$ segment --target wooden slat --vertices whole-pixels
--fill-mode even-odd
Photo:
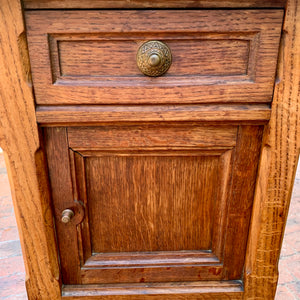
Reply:
[[[138,268],[104,268],[87,268],[83,267],[81,270],[82,280],[82,284],[97,284],[114,283],[116,284],[121,283],[132,282],[136,283],[141,282],[164,282],[166,281],[179,283],[184,280],[188,281],[205,280],[223,280],[222,273],[223,266],[219,264],[217,265],[176,265],[170,266],[166,265],[157,267],[153,266]]]
[[[269,300],[274,299],[278,277],[278,262],[291,195],[300,149],[300,92],[299,88],[300,76],[300,0],[289,0],[283,30],[277,82],[276,82],[270,122],[265,131],[259,170],[254,201],[254,205],[244,274],[245,282],[245,299],[262,299]]]
[[[234,0],[185,0],[154,0],[150,1],[140,0],[133,0],[129,1],[119,0],[110,1],[104,0],[87,0],[83,1],[77,0],[23,0],[26,9],[88,9],[95,8],[93,9],[110,8],[185,8],[254,8],[261,7],[259,8],[269,7],[280,8],[284,7],[286,0],[267,0],[263,1],[255,0],[248,0],[244,1]]]
[[[254,190],[262,138],[263,127],[257,126],[239,126],[237,144],[235,150],[235,156],[233,164],[234,171],[232,177],[231,193],[228,196],[229,207],[228,216],[228,221],[226,229],[226,242],[224,250],[224,274],[226,279],[236,279],[243,270],[245,258],[247,238],[252,209]]]
[[[88,259],[84,265],[85,268],[106,267],[134,266],[158,266],[163,264],[167,265],[190,264],[197,264],[201,263],[210,264],[215,264],[219,262],[218,258],[210,251],[180,251],[179,252],[167,251],[148,252],[140,253],[135,252],[107,253],[95,254]]]
[[[31,86],[28,54],[20,1],[16,0],[0,0],[0,136],[0,145],[4,151],[11,187],[15,212],[17,220],[26,271],[26,286],[29,299],[60,299],[60,277],[53,222],[48,185],[47,172],[45,161],[44,152],[40,145],[39,134],[35,118],[34,101]]]
[[[111,150],[116,149],[121,150],[130,149],[134,150],[138,149],[142,150],[159,149],[176,149],[180,150],[205,148],[205,150],[212,148],[215,150],[219,148],[232,148],[236,142],[236,134],[237,130],[235,126],[225,126],[221,127],[213,126],[201,126],[193,124],[175,125],[150,124],[148,125],[119,126],[85,127],[72,127],[68,128],[68,134],[69,146],[74,150],[96,150],[107,149]]]
[[[52,203],[55,213],[55,220],[58,244],[60,253],[60,258],[62,279],[65,284],[72,283],[81,284],[80,272],[77,230],[76,228],[77,224],[75,218],[68,224],[61,223],[61,215],[63,210],[68,208],[73,209],[75,205],[74,200],[70,164],[68,144],[66,128],[48,128],[44,130],[47,157],[49,169],[49,174],[52,193]]]
[[[115,300],[128,300],[132,299],[139,300],[183,300],[187,299],[204,300],[241,300],[243,293],[243,285],[238,281],[207,281],[205,282],[183,282],[174,284],[170,283],[124,284],[110,285],[98,285],[64,286],[62,299],[66,300],[77,299],[81,299],[92,300],[96,299]]]
[[[73,124],[71,125],[94,124],[108,122],[131,122],[142,121],[146,122],[155,121],[198,121],[205,122],[235,121],[247,123],[265,123],[269,120],[270,114],[270,106],[266,104],[256,105],[158,105],[154,106],[146,105],[140,106],[136,105],[122,106],[108,106],[110,105],[101,106],[37,106],[36,111],[37,121],[43,125],[47,125]]]

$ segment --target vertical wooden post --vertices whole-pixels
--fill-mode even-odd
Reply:
[[[0,0],[0,125],[0,144],[5,153],[15,209],[25,263],[26,273],[26,284],[29,299],[60,299],[61,288],[52,214],[50,207],[50,201],[44,153],[40,148],[38,129],[35,116],[34,101],[31,86],[29,61],[21,6],[19,0]]]
[[[244,277],[245,283],[245,294],[244,299],[274,299],[278,278],[278,263],[291,194],[299,155],[300,143],[300,55],[300,0],[288,0],[280,52],[278,73],[274,93],[271,118],[264,135],[262,152],[254,202],[254,206],[249,237]]]

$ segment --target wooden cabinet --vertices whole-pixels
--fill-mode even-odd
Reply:
[[[299,51],[299,24],[296,20],[297,1],[254,1],[129,1],[43,1],[23,0],[24,25],[19,1],[0,0],[4,13],[0,12],[0,38],[12,47],[4,47],[0,57],[14,63],[16,73],[2,72],[0,76],[11,90],[11,99],[3,92],[4,128],[14,133],[8,137],[3,130],[13,186],[16,191],[15,206],[23,241],[24,256],[29,278],[27,283],[29,299],[273,299],[277,280],[276,268],[290,194],[272,194],[274,189],[280,193],[283,188],[276,178],[284,178],[286,192],[291,188],[293,173],[286,175],[282,169],[284,164],[291,164],[291,170],[295,170],[299,139],[297,131],[298,101],[295,93],[299,72],[296,55]],[[161,41],[169,47],[172,62],[166,73],[158,77],[143,75],[137,65],[137,52],[146,41]],[[18,144],[22,144],[26,152],[21,159],[18,155]],[[156,46],[150,52],[158,57]],[[282,39],[282,25],[287,32]],[[16,119],[16,123],[9,121],[10,117]]]

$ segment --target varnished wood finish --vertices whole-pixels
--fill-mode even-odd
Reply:
[[[245,299],[274,299],[278,277],[278,263],[291,194],[300,151],[300,94],[299,90],[300,74],[300,0],[290,0],[288,3],[283,31],[278,71],[278,79],[275,86],[271,119],[265,130],[255,196],[247,253],[244,276],[245,280]]]
[[[194,250],[201,249],[210,250],[214,210],[215,195],[216,189],[209,188],[208,184],[213,181],[217,181],[218,157],[212,156],[181,156],[177,157],[163,156],[136,156],[132,155],[128,156],[109,156],[91,157],[86,160],[86,167],[87,185],[89,200],[89,210],[93,252],[99,253],[108,252],[140,252]],[[110,236],[109,232],[116,233]]]
[[[232,180],[232,186],[228,201],[229,201],[228,221],[226,230],[228,238],[226,239],[227,245],[225,245],[224,257],[225,265],[224,263],[226,278],[229,279],[236,279],[243,270],[246,245],[246,238],[248,234],[252,207],[257,169],[260,152],[260,147],[262,135],[262,128],[260,127],[240,126],[237,138],[236,155],[233,163],[235,172],[233,173]],[[239,238],[243,235],[244,239]],[[239,259],[234,259],[239,256]]]
[[[35,117],[34,102],[31,86],[29,62],[21,7],[19,1],[13,0],[0,0],[0,125],[0,146],[3,148],[11,187],[15,213],[17,220],[26,271],[26,286],[29,299],[59,299],[61,290],[60,285],[60,277],[57,252],[53,225],[47,175],[47,166],[45,162],[44,152],[41,144]]]
[[[258,161],[262,127],[256,126],[202,126],[192,122],[179,124],[173,123],[159,123],[86,127],[52,128],[45,128],[46,144],[54,206],[57,218],[57,233],[62,261],[63,283],[68,284],[86,284],[107,283],[181,281],[228,279],[240,279],[245,255],[245,248],[253,195],[253,190]],[[77,222],[67,225],[62,223],[60,219],[63,210],[74,206],[77,201],[81,202],[85,209],[85,217],[76,229]],[[65,240],[66,236],[73,238]],[[212,251],[210,257],[207,251]],[[65,172],[61,172],[62,166]],[[250,155],[251,159],[246,159]]]
[[[65,286],[63,289],[63,295],[62,299],[70,300],[73,299],[81,299],[83,298],[89,300],[99,299],[112,300],[116,299],[125,300],[129,299],[144,300],[171,300],[176,299],[183,300],[187,299],[198,300],[212,299],[213,300],[223,300],[227,299],[232,300],[241,300],[243,288],[239,281],[208,281],[206,282],[183,282],[174,284],[166,283],[130,284],[108,285],[84,285],[79,288],[78,286]]]
[[[75,126],[85,124],[85,125],[109,122],[134,122],[141,121],[148,122],[173,121],[171,122],[186,121],[215,122],[233,122],[259,124],[265,124],[269,119],[271,110],[270,105],[266,104],[238,105],[206,105],[152,105],[134,106],[130,105],[124,106],[120,105],[116,106],[111,106],[107,105],[103,106],[37,106],[36,111],[37,120],[40,124],[48,126],[55,126],[67,124]]]
[[[59,58],[59,65],[56,63],[54,55],[52,63],[56,69],[53,80],[58,83],[67,80],[76,80],[77,77],[82,80],[93,81],[101,81],[103,77],[115,77],[117,81],[123,79],[123,77],[142,77],[142,71],[137,68],[137,63],[139,54],[136,42],[119,35],[118,39],[86,41],[85,39],[79,40],[73,37],[73,39],[54,37],[58,44],[53,47],[52,51],[55,51]],[[233,41],[221,35],[219,37],[220,39],[215,41],[208,37],[208,40],[196,38],[192,35],[183,42],[176,40],[177,36],[174,35],[173,39],[166,41],[169,48],[168,54],[172,52],[173,62],[165,77],[171,76],[176,77],[189,75],[194,77],[199,76],[242,76],[247,74],[247,70],[249,66],[249,52],[251,36],[247,39],[238,40],[239,36],[232,36],[237,39]],[[146,36],[141,39],[147,39]],[[168,58],[171,63],[172,59]]]
[[[283,10],[274,10],[171,10],[77,11],[27,11],[26,16],[27,32],[37,104],[56,105],[92,104],[191,103],[207,103],[230,102],[247,103],[270,102],[272,98],[278,48],[283,14]],[[143,75],[138,69],[136,62],[136,53],[143,42],[154,39],[163,41],[170,47],[172,54],[172,65],[164,76],[154,78]]]
[[[236,127],[232,126],[217,127],[209,126],[201,126],[191,123],[192,124],[177,125],[153,124],[129,126],[123,126],[83,127],[80,128],[72,127],[68,129],[69,146],[76,151],[85,150],[105,150],[112,149],[123,150],[128,149],[132,150],[161,149],[200,149],[198,148],[207,149],[213,148],[217,149],[224,148],[230,149],[235,145],[236,131]]]
[[[237,105],[222,106],[219,102],[213,105],[168,105],[146,106],[144,111],[136,105],[124,106],[74,106],[82,101],[78,100],[69,107],[55,107],[38,106],[36,113],[43,126],[56,126],[62,124],[67,127],[54,127],[39,131],[36,124],[27,48],[20,3],[16,0],[0,0],[0,125],[0,143],[5,152],[8,167],[27,274],[28,299],[108,299],[166,300],[181,299],[274,299],[278,275],[277,266],[293,181],[300,149],[299,119],[300,43],[300,0],[289,0],[284,23],[279,61],[270,121],[264,130],[261,154],[258,158],[262,128],[257,125],[270,120],[269,107],[253,104],[245,106]],[[92,250],[88,214],[84,214],[88,203],[85,167],[85,160],[100,158],[105,160],[118,153],[117,160],[133,157],[144,158],[146,152],[168,159],[175,155],[179,160],[187,155],[191,158],[219,156],[219,180],[216,194],[221,206],[215,213],[216,225],[212,232],[212,253],[201,251],[186,251],[172,260],[168,251],[144,254],[137,259],[134,253],[98,254],[91,256]],[[113,129],[105,133],[99,129],[108,121],[128,135],[128,126],[134,126],[145,115],[145,122],[159,122],[156,126],[162,126],[165,120],[172,122],[170,128],[180,121],[194,122],[188,124],[219,129],[237,127],[236,142],[226,147],[217,133],[215,146],[211,137],[208,142],[190,139],[196,144],[189,149],[149,148],[149,139],[140,140],[142,130],[128,140],[141,149],[109,149],[108,137],[118,138]],[[111,271],[114,266],[125,267],[130,263],[129,255],[136,266],[156,266],[167,261],[179,264],[178,277],[189,269],[180,269],[185,259],[190,264],[199,263],[198,273],[205,279],[211,278],[210,270],[221,271],[215,278],[233,278],[244,265],[242,281],[194,281],[193,276],[187,277],[191,282],[89,284],[67,285],[61,286],[61,273],[66,279],[68,264],[72,267],[70,278],[75,279],[78,283],[94,279],[98,268],[106,266],[111,279],[117,277]],[[186,1],[148,1],[136,0],[130,1],[24,0],[25,8],[123,8],[175,8],[196,7],[215,8],[284,7],[285,1],[278,0],[258,1],[214,0]],[[99,142],[91,140],[79,152],[69,148],[68,135],[73,130],[79,133],[83,123],[87,126],[98,125],[99,134],[103,136],[107,148],[102,148]],[[57,221],[61,213],[60,209],[52,212],[47,177],[47,168],[44,155],[44,139],[51,140],[47,147],[51,179],[55,187],[53,201],[57,207],[71,206],[77,212],[69,224],[72,229],[64,228]],[[68,255],[60,254],[61,268],[59,270],[53,222],[53,214],[58,227],[68,232],[65,239],[58,238],[59,250],[69,249]],[[246,260],[244,258],[245,239],[241,244],[238,234],[247,240]],[[260,164],[255,180],[256,164],[259,158]],[[148,277],[156,277],[149,267]],[[156,146],[164,141],[162,134]],[[78,129],[65,129],[72,124]],[[96,135],[92,133],[89,138],[95,139]],[[210,135],[201,134],[204,140]],[[228,217],[224,218],[223,212],[228,212]],[[250,215],[250,231],[247,239]],[[220,267],[220,263],[224,258],[224,266]],[[269,76],[271,86],[274,78]],[[256,186],[253,203],[254,182]],[[227,241],[221,236],[230,236]],[[121,142],[126,144],[126,140],[122,137]],[[147,144],[149,149],[141,150]],[[230,244],[232,249],[225,249]],[[239,258],[235,263],[233,257]]]
[[[79,270],[80,267],[79,262],[80,262],[76,229],[76,223],[72,222],[68,224],[61,223],[61,214],[64,209],[75,208],[75,199],[73,196],[73,190],[69,159],[67,136],[65,128],[49,128],[45,133],[45,139],[52,142],[46,142],[47,159],[48,159],[50,181],[52,189],[52,200],[54,208],[56,231],[64,231],[64,236],[60,235],[57,236],[60,253],[60,258],[61,270],[63,278],[68,278],[70,282],[80,283]],[[68,281],[63,282],[67,283]]]
[[[77,0],[23,0],[26,9],[89,9],[94,8],[92,9],[123,8],[121,9],[130,8],[284,8],[287,0],[267,0],[263,1],[257,0],[246,0],[242,1],[238,0],[173,0],[154,0],[150,1],[140,0],[130,0],[132,1],[117,0],[110,1],[104,0],[87,0],[83,1]]]

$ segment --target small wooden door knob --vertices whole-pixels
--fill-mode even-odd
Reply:
[[[137,63],[138,67],[143,74],[148,76],[155,77],[160,76],[167,72],[170,67],[172,62],[172,58],[170,49],[165,43],[158,41],[148,41],[141,45],[137,53]]]

